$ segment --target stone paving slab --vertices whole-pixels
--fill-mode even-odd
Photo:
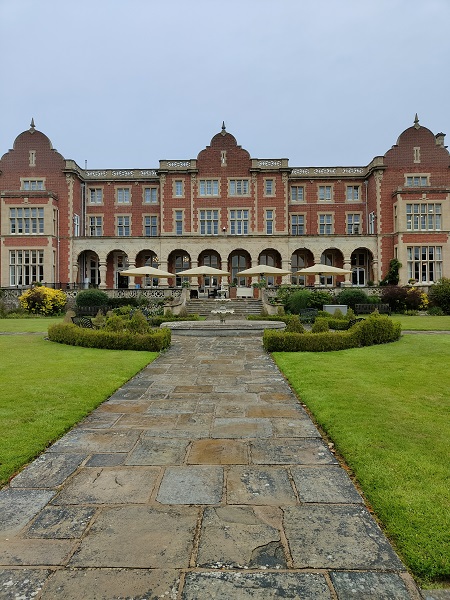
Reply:
[[[187,568],[189,564],[198,517],[198,508],[188,506],[156,508],[129,505],[122,507],[103,510],[90,528],[89,535],[83,539],[77,551],[70,560],[69,565],[100,568],[115,567],[166,569]]]
[[[238,572],[234,573],[224,572],[196,572],[187,574],[181,600],[271,600],[275,599],[294,600],[332,600],[331,594],[323,574],[276,573],[266,572],[258,573]]]
[[[258,600],[294,598],[301,600],[420,600],[421,596],[397,556],[363,504],[363,500],[267,353],[263,350],[260,337],[174,337],[171,347],[18,475],[0,493],[0,598],[8,600],[92,600],[140,600]]]
[[[135,569],[72,569],[63,571],[56,571],[49,580],[44,592],[39,600],[53,600],[57,599],[66,600],[121,600],[171,600],[176,597],[177,590],[179,586],[179,572],[174,570],[155,569],[151,570]]]
[[[402,564],[365,507],[349,505],[303,505],[294,507],[287,507],[284,512],[284,523],[286,535],[291,549],[295,568],[383,570],[402,570]]]

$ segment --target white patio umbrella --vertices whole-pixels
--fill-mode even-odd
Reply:
[[[307,274],[326,276],[339,275],[343,275],[351,273],[351,270],[344,269],[327,265],[317,263],[309,267],[303,268],[295,272],[296,275],[309,275]]]
[[[285,269],[281,269],[273,266],[265,265],[257,265],[247,269],[240,272],[235,275],[238,277],[249,277],[269,275],[275,276],[292,275],[291,271]]]
[[[154,267],[148,266],[143,266],[141,267],[137,267],[125,270],[120,272],[120,275],[137,277],[142,276],[149,276],[153,278],[171,278],[175,277],[175,274],[158,269]]]
[[[231,274],[226,271],[205,265],[181,271],[176,274],[181,277],[185,277],[208,276],[208,275],[215,276],[226,276]]]

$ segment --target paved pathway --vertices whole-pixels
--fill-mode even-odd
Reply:
[[[171,349],[162,355],[11,481],[11,485],[0,492],[0,599],[70,599],[264,600],[280,598],[311,600],[417,600],[422,596],[364,505],[360,496],[263,348],[260,337],[174,337]]]

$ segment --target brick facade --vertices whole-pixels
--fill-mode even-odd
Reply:
[[[424,285],[450,274],[449,230],[450,158],[442,134],[435,135],[416,121],[399,136],[397,143],[382,156],[375,157],[369,165],[360,167],[291,167],[287,159],[254,159],[224,127],[194,159],[161,160],[158,168],[118,170],[86,170],[59,154],[45,135],[35,129],[34,123],[16,138],[12,149],[0,159],[0,287],[22,287],[37,281],[66,285],[97,285],[103,288],[124,287],[151,283],[118,275],[126,267],[153,263],[173,273],[206,263],[232,272],[231,280],[242,269],[260,263],[291,269],[294,277],[284,276],[283,281],[311,285],[320,280],[296,278],[295,270],[320,261],[353,270],[352,275],[320,281],[327,285],[366,285],[368,281],[379,282],[386,273],[394,256],[402,262],[401,283],[414,279]],[[180,276],[169,281],[169,285],[182,285]],[[251,281],[240,279],[238,285],[248,285]],[[282,283],[279,278],[269,283]]]

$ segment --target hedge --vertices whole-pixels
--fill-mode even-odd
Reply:
[[[102,349],[131,350],[157,352],[161,351],[170,346],[171,342],[171,331],[167,327],[148,334],[138,334],[127,332],[121,332],[119,333],[101,330],[84,329],[70,323],[61,323],[49,327],[48,332],[48,337],[50,341],[70,345]]]
[[[296,352],[300,351],[319,352],[333,351],[392,342],[398,340],[401,336],[401,324],[392,320],[387,316],[374,313],[363,321],[357,323],[346,331],[334,331],[315,333],[289,333],[270,330],[265,330],[263,336],[263,346],[269,352]]]

